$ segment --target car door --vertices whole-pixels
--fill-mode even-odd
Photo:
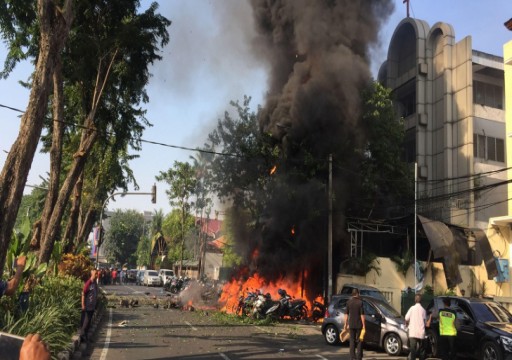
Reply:
[[[476,347],[478,343],[475,337],[475,319],[474,319],[471,311],[468,307],[466,303],[462,301],[456,301],[455,305],[453,308],[456,312],[456,320],[457,334],[455,344],[456,342],[456,348],[458,353],[462,353],[473,354],[477,350]]]
[[[371,303],[366,300],[363,300],[363,308],[365,316],[365,320],[366,332],[364,340],[367,343],[380,344],[381,332],[381,323],[382,317],[380,313]]]

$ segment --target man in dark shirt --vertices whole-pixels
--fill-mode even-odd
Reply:
[[[361,332],[365,327],[365,319],[362,299],[360,298],[358,289],[353,289],[351,299],[347,302],[344,325],[344,329],[349,329],[350,337],[350,354],[351,360],[359,360],[363,358],[362,341],[360,338]],[[355,351],[357,346],[357,352]]]
[[[91,277],[85,282],[81,297],[82,309],[80,336],[81,341],[84,342],[88,340],[87,336],[95,309],[96,307],[98,291],[98,285],[96,279],[97,273],[94,268],[91,272]]]

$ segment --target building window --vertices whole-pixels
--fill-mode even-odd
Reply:
[[[488,137],[483,135],[474,134],[473,143],[474,141],[474,157],[477,158],[499,162],[505,162],[505,157],[504,140],[499,138],[492,137]]]
[[[486,83],[479,81],[474,81],[473,85],[473,89],[474,103],[495,108],[503,109],[503,90],[501,86]]]

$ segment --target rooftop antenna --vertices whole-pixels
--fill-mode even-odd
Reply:
[[[407,13],[407,17],[410,17],[409,6],[410,8],[410,0],[403,0],[403,3],[406,4]]]

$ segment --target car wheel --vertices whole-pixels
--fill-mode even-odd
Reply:
[[[400,338],[397,334],[391,333],[386,336],[384,342],[384,348],[387,354],[391,356],[396,356],[402,353],[402,342]]]
[[[331,345],[335,345],[339,343],[339,332],[335,325],[328,325],[325,330],[324,335],[325,340],[327,344]]]
[[[489,342],[484,343],[482,347],[482,354],[481,359],[484,360],[502,360],[502,356],[501,351],[497,344],[491,341],[487,341]]]
[[[435,332],[431,330],[427,330],[426,335],[426,341],[428,342],[426,345],[427,353],[426,355],[430,357],[435,357],[433,358],[439,357],[438,346],[438,336]]]

